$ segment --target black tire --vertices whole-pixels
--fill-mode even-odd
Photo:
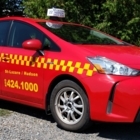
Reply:
[[[86,129],[88,126],[90,121],[89,112],[89,106],[88,99],[85,93],[81,87],[76,83],[72,81],[68,80],[64,80],[60,82],[59,82],[54,88],[52,92],[50,100],[50,104],[51,112],[55,120],[60,127],[66,130],[71,131],[75,131],[79,132]]]

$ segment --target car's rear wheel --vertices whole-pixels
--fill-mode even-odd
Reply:
[[[80,131],[87,127],[90,120],[89,115],[89,106],[88,99],[85,93],[81,87],[76,83],[72,81],[68,80],[63,80],[55,86],[52,92],[50,102],[51,111],[54,118],[60,127],[64,128],[65,130],[74,131]]]

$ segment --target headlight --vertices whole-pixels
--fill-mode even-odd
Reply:
[[[130,76],[134,76],[138,74],[139,72],[139,71],[128,67],[124,65],[117,62],[111,60],[104,57],[88,57],[88,59],[95,67],[99,73],[111,74],[116,75]]]

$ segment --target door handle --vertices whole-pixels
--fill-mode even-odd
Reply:
[[[47,64],[54,64],[54,62],[47,62]]]
[[[8,57],[3,57],[2,60],[5,61],[9,61],[11,59]]]

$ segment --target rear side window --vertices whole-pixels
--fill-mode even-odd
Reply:
[[[10,23],[10,21],[0,21],[0,46],[5,46],[6,44],[7,39],[9,31]]]

